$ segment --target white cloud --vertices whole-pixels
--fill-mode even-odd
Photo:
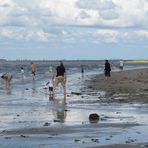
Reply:
[[[0,25],[3,24],[5,24],[7,21],[7,16],[9,13],[13,8],[14,6],[15,8],[15,3],[14,3],[10,0],[2,0],[4,1],[0,1]]]
[[[118,19],[119,15],[115,10],[111,9],[112,10],[108,10],[100,11],[99,13],[101,17],[105,20],[111,20]]]
[[[97,37],[98,35],[99,39],[100,41],[101,39],[101,42],[111,43],[115,43],[119,41],[118,40],[119,32],[115,30],[105,29],[100,29],[96,30],[96,33],[95,33]]]
[[[14,40],[21,41],[25,41],[29,42],[32,41],[47,42],[49,41],[49,39],[52,35],[41,30],[35,31],[37,30],[30,30],[23,28],[19,28],[14,29],[0,29],[0,37],[2,38]]]
[[[42,30],[30,30],[27,32],[28,33],[24,35],[24,39],[27,41],[37,41],[42,42],[45,43],[43,42],[48,42],[50,38],[51,36],[52,38],[52,34],[47,33]]]
[[[103,20],[109,20],[109,21],[111,20],[118,19],[119,15],[117,12],[117,7],[112,1],[108,0],[103,0],[105,1],[101,0],[78,0],[76,4],[78,8],[83,9],[88,11],[89,10],[94,10],[98,13],[99,17],[98,15],[98,19],[97,23],[99,23],[100,20],[103,24]],[[97,20],[97,17],[96,18]]]
[[[77,0],[77,3],[76,4],[79,8],[86,9],[101,10],[105,10],[112,9],[116,6],[115,5],[112,1],[108,0],[103,0],[105,1],[101,0]]]
[[[107,29],[99,29],[95,31],[97,32],[96,33],[100,35],[104,35],[109,37],[114,36],[116,36],[120,33],[118,31]]]
[[[117,23],[119,27],[122,26],[129,27],[127,26],[140,27],[146,27],[148,23],[148,14],[147,16],[148,8],[148,2],[145,0],[113,0],[113,1],[118,7],[118,12],[120,16],[118,20],[116,21],[116,25]]]
[[[148,38],[148,30],[139,30],[134,32],[139,36],[146,38]]]
[[[148,26],[148,1],[144,0],[87,0],[42,0],[44,1],[38,0],[21,0],[23,1],[17,0],[4,0],[0,2],[0,25],[5,25],[3,24],[12,25],[29,26],[48,27],[48,25],[87,25],[96,26],[96,25],[100,26],[123,27],[135,26],[146,27]]]
[[[127,42],[127,41],[138,42],[134,38],[141,36],[147,38],[148,34],[147,32],[148,22],[148,0],[42,0],[0,0],[0,38],[7,40],[7,39],[30,42],[34,41],[43,43],[52,41],[56,43],[56,42],[61,41],[68,43],[75,42],[84,42],[111,43]],[[135,30],[141,29],[135,33],[132,29]],[[130,30],[125,30],[128,28]]]
[[[0,34],[1,38],[3,38],[15,40],[19,40],[23,39],[22,29],[13,30],[9,29],[0,29]]]
[[[81,11],[79,16],[81,19],[85,19],[90,18],[90,15],[85,11]]]

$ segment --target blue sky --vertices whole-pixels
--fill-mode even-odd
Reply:
[[[148,0],[0,0],[0,58],[13,59],[46,59],[51,60],[58,59],[91,60],[114,59],[148,59]]]

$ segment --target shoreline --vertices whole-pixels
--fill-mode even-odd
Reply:
[[[107,80],[105,80],[104,74],[97,75],[92,78],[86,82],[88,88],[93,90],[94,91],[102,91],[106,92],[106,96],[107,98],[111,98],[111,102],[117,101],[117,100],[121,102],[135,102],[148,103],[148,88],[147,86],[148,82],[148,78],[147,73],[148,75],[148,69],[146,68],[142,69],[139,69],[123,71],[115,72],[111,72],[111,77]]]

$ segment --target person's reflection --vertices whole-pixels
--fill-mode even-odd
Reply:
[[[2,88],[5,92],[7,95],[11,95],[12,93],[12,86],[9,82],[9,84],[7,84],[7,81],[6,83],[2,83],[3,88],[2,86]]]
[[[25,94],[25,87],[24,80],[22,80],[21,91],[22,98],[24,98]]]
[[[12,93],[12,89],[13,88],[9,87],[7,88],[6,89],[6,94],[11,95]]]
[[[32,97],[35,96],[36,92],[37,92],[36,89],[36,82],[34,81],[32,81]]]
[[[53,100],[52,100],[54,104],[54,107],[52,111],[53,111],[53,115],[55,116],[55,120],[53,121],[58,122],[64,123],[66,118],[66,114],[67,110],[65,109],[66,107],[65,102],[66,101],[62,100],[63,101],[55,99]]]

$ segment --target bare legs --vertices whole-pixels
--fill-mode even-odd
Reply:
[[[6,88],[10,88],[11,84],[10,81],[11,83],[12,77],[13,76],[8,76],[10,77],[4,78],[6,86]]]

